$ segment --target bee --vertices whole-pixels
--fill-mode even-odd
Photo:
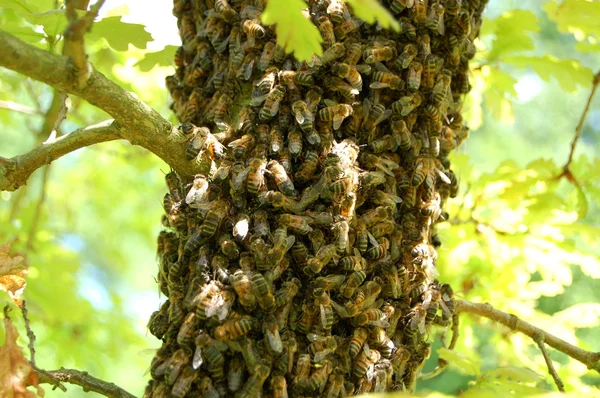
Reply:
[[[374,238],[378,238],[389,235],[393,232],[395,228],[395,224],[393,220],[388,219],[374,225],[370,231]]]
[[[228,320],[221,325],[216,328],[214,333],[215,337],[218,341],[224,342],[230,339],[236,340],[241,338],[251,331],[252,329],[256,327],[256,323],[253,319],[248,316],[244,316],[238,319],[233,318]]]
[[[290,303],[297,294],[301,288],[301,284],[300,280],[296,278],[293,278],[288,281],[284,282],[282,288],[276,291],[275,296],[276,306],[279,308],[283,307],[285,304]]]
[[[314,176],[316,171],[318,167],[318,156],[317,152],[311,151],[307,151],[305,155],[304,159],[299,168],[295,174],[296,181],[302,184],[307,182]]]
[[[444,15],[445,11],[444,5],[438,2],[430,6],[426,24],[428,29],[433,31],[437,31],[441,35],[445,35]]]
[[[290,85],[294,83],[305,86],[310,86],[314,84],[314,79],[312,73],[304,71],[296,71],[287,70],[279,72],[279,76],[280,80],[287,84],[285,85]]]
[[[308,303],[302,304],[302,314],[298,322],[297,329],[300,333],[305,335],[309,333],[311,329],[314,322],[315,316],[317,312],[317,308],[313,305]]]
[[[344,257],[340,260],[339,264],[341,268],[347,271],[364,271],[367,267],[367,263],[365,259],[360,255],[360,251],[355,248],[355,254],[352,256],[348,256]]]
[[[344,282],[345,276],[341,274],[331,274],[326,276],[316,278],[314,281],[314,285],[316,289],[321,289],[326,292],[336,289]]]
[[[148,323],[147,327],[151,334],[160,339],[165,335],[169,326],[169,319],[168,310],[169,304],[168,300],[163,303],[160,310],[153,312]]]
[[[273,392],[273,398],[288,398],[287,383],[285,377],[280,375],[272,376],[270,385]]]
[[[355,358],[359,353],[362,349],[368,337],[368,331],[364,328],[360,327],[355,329],[354,329],[352,337],[349,344],[349,348],[348,352],[351,358]]]
[[[399,114],[404,117],[411,113],[416,108],[421,105],[423,98],[419,91],[410,95],[401,97],[400,99],[392,103],[391,107],[393,112]],[[405,122],[400,119],[399,120],[406,125]]]
[[[385,328],[389,327],[389,324],[385,318],[385,314],[380,309],[374,308],[369,308],[350,320],[354,326],[357,327],[368,325],[373,326]]]
[[[262,108],[259,113],[259,118],[263,123],[273,118],[277,113],[279,109],[280,104],[286,92],[285,86],[277,85],[269,93]]]
[[[285,211],[293,213],[297,213],[303,210],[300,205],[297,201],[286,196],[282,192],[268,191],[264,196],[264,200],[268,203],[277,208],[281,207]]]
[[[272,64],[274,51],[275,47],[275,42],[270,41],[265,44],[262,52],[259,58],[258,62],[258,66],[259,70],[264,71],[266,70],[268,66]]]
[[[254,272],[250,280],[253,292],[256,297],[257,301],[261,308],[267,312],[272,312],[275,308],[275,298],[271,292],[271,288],[270,284],[266,281],[263,275],[259,272]]]
[[[454,20],[454,30],[458,36],[468,36],[471,32],[471,18],[468,11],[464,9],[461,9],[458,14]]]
[[[362,125],[362,129],[367,135],[368,141],[372,141],[371,137],[375,134],[377,126],[383,121],[387,119],[392,114],[392,110],[388,109],[385,109],[385,106],[381,104],[377,104],[372,106],[369,100],[366,97],[363,102],[364,117]]]
[[[190,95],[187,101],[187,104],[184,111],[183,110],[182,121],[187,122],[193,122],[198,114],[199,110],[199,103],[201,99],[201,95],[199,91],[194,90]]]
[[[310,376],[308,380],[307,387],[308,391],[314,391],[319,390],[319,394],[323,392],[327,384],[327,380],[329,376],[333,370],[333,366],[330,360],[325,359],[321,365],[321,367],[316,369]]]
[[[215,0],[214,4],[214,8],[216,12],[220,14],[227,22],[232,23],[238,21],[239,17],[236,11],[229,5],[227,0]]]
[[[330,334],[334,319],[333,318],[333,311],[330,296],[325,290],[317,288],[314,292],[315,300],[315,306],[318,306],[320,311],[320,330],[325,334]],[[315,360],[317,362],[321,362]]]
[[[256,195],[260,190],[264,189],[265,183],[264,175],[267,170],[266,167],[266,159],[254,158],[250,162],[248,175],[247,176],[247,191],[251,194]]]
[[[333,25],[331,21],[328,17],[323,15],[324,16],[319,17],[318,21],[318,28],[321,33],[324,42],[324,46],[327,48],[331,47],[336,42],[336,38],[334,33],[334,29]]]
[[[302,135],[296,128],[288,132],[288,150],[292,156],[296,157],[301,154],[302,150]]]
[[[266,337],[267,346],[270,351],[277,353],[281,353],[283,350],[283,344],[279,332],[279,328],[274,316],[270,313],[263,322],[262,326],[263,330],[263,333]]]
[[[351,298],[354,294],[356,290],[362,283],[366,278],[367,273],[363,270],[358,271],[354,271],[351,275],[347,277],[345,282],[340,288],[340,293],[343,297],[347,298]]]
[[[337,348],[337,342],[335,336],[329,336],[325,337],[317,337],[316,340],[309,345],[307,351],[313,358],[313,363],[322,363],[325,358],[330,354],[334,352]]]
[[[350,247],[349,244],[349,224],[347,220],[342,219],[333,224],[333,228],[336,232],[336,238],[335,242],[336,248],[339,253],[349,252]]]
[[[372,77],[372,81],[369,87],[375,89],[389,88],[393,90],[399,90],[404,87],[404,83],[400,76],[398,76],[391,72],[381,64],[377,64],[378,71],[374,72]]]
[[[395,68],[399,70],[402,69],[406,69],[414,59],[418,52],[417,47],[413,44],[409,42],[404,48],[401,54],[395,59],[393,64]]]
[[[321,56],[320,61],[323,66],[326,66],[332,63],[336,60],[344,55],[346,51],[344,44],[340,43],[334,43],[331,47],[324,51],[323,55]]]
[[[240,268],[231,276],[231,285],[234,289],[238,295],[238,299],[241,305],[246,308],[253,308],[256,303],[256,299],[252,291],[252,286],[250,281],[247,275]]]
[[[314,115],[317,111],[319,103],[323,94],[322,88],[315,86],[311,86],[306,94],[305,101],[309,111]]]
[[[194,312],[190,312],[186,317],[183,322],[180,328],[176,339],[178,344],[181,346],[185,345],[191,341],[194,331],[196,316]]]
[[[409,315],[410,317],[410,321],[407,328],[413,331],[416,330],[423,336],[426,332],[425,324],[427,313],[427,309],[422,303],[418,303],[413,309]]]
[[[416,23],[421,24],[421,25],[426,23],[427,21],[427,0],[415,0],[414,9],[414,15],[413,19],[414,19]]]
[[[342,40],[349,34],[357,30],[364,22],[358,19],[352,18],[343,22],[334,28],[335,39]]]
[[[339,25],[345,20],[349,18],[349,12],[342,0],[331,0],[327,8],[327,13],[334,24]]]
[[[382,237],[378,242],[378,244],[371,247],[365,252],[365,258],[373,260],[377,260],[385,257],[389,249],[390,244],[388,238]]]
[[[363,58],[366,64],[370,64],[378,62],[383,62],[388,61],[396,57],[397,53],[395,47],[389,46],[384,46],[380,44],[375,43],[375,46],[364,50],[363,54]]]
[[[348,396],[344,386],[344,374],[340,373],[336,373],[329,376],[328,388],[325,392],[325,398],[335,398],[339,396]]]
[[[390,9],[394,14],[398,14],[402,12],[404,9],[408,8],[412,8],[414,4],[414,0],[392,0],[390,5]]]
[[[318,112],[320,119],[324,121],[333,121],[333,126],[334,130],[338,130],[345,118],[353,114],[353,109],[351,105],[345,104],[333,104],[329,101],[329,105],[322,109]]]
[[[366,344],[364,348],[356,359],[353,370],[353,375],[357,378],[361,378],[367,374],[367,372],[371,373],[373,372],[375,363],[379,362],[381,355],[377,350],[368,349]]]
[[[258,19],[246,19],[242,24],[242,30],[249,36],[255,39],[263,39],[266,35],[266,31],[264,27],[260,24]]]
[[[426,57],[424,65],[422,72],[422,85],[426,88],[430,89],[433,88],[435,81],[435,77],[437,73],[439,67],[443,66],[443,59],[431,54]]]
[[[182,398],[188,393],[191,388],[192,384],[198,376],[198,374],[192,367],[188,365],[183,370],[177,380],[174,384],[171,390],[171,396],[178,398]]]
[[[303,100],[298,100],[292,104],[291,108],[297,122],[302,127],[303,131],[312,130],[312,122],[314,121],[314,117],[312,113],[308,108],[308,105]],[[305,122],[309,124],[306,126],[302,126]]]
[[[236,355],[228,362],[228,366],[227,381],[228,390],[233,393],[239,390],[242,386],[243,381],[244,365],[244,361],[240,357]]]
[[[168,385],[173,385],[180,375],[183,368],[188,364],[189,360],[188,354],[184,348],[180,348],[179,350],[175,351],[171,357],[166,363],[164,372],[165,380]]]
[[[185,48],[191,47],[192,43],[196,41],[196,25],[193,20],[189,15],[184,15],[181,20],[180,31],[180,35],[184,44]]]
[[[414,92],[418,90],[421,84],[421,77],[423,70],[423,65],[416,61],[414,61],[409,64],[408,75],[407,74],[408,87],[411,92]]]
[[[279,222],[282,227],[288,227],[299,233],[304,235],[312,231],[314,229],[308,224],[311,220],[310,217],[294,215],[290,214],[283,214],[279,216]]]
[[[438,78],[433,88],[432,93],[432,99],[435,104],[440,104],[446,100],[446,98],[452,98],[452,95],[450,87],[451,83],[451,72],[445,69],[442,73]]]
[[[345,63],[334,63],[331,68],[331,71],[338,76],[347,80],[353,88],[359,91],[362,90],[362,79],[361,74],[356,66]],[[366,70],[362,66],[361,69]]]
[[[325,88],[330,91],[336,93],[340,94],[343,98],[349,101],[353,100],[355,95],[356,95],[360,92],[349,84],[345,82],[341,79],[337,77],[330,77],[324,81]]]
[[[309,354],[300,354],[297,361],[296,366],[296,374],[293,379],[293,385],[296,390],[303,389],[306,385],[309,379],[311,368],[311,359]]]
[[[405,34],[411,42],[415,40],[417,36],[416,32],[416,28],[411,22],[408,18],[404,17],[398,19],[398,21],[400,25],[400,32],[398,33]]]
[[[248,398],[258,396],[262,390],[264,383],[268,377],[270,373],[270,366],[260,363],[255,367],[254,366],[253,372],[250,377],[245,384],[243,388],[239,393],[239,397]]]
[[[199,230],[200,237],[207,238],[213,237],[215,233],[221,226],[222,222],[229,212],[230,206],[228,202],[224,200],[219,200],[219,201],[212,203],[211,209],[207,212],[203,222]]]
[[[330,244],[321,247],[316,253],[314,257],[308,260],[307,266],[304,268],[304,272],[308,275],[315,275],[321,272],[322,268],[333,259],[337,263],[337,250],[335,244]]]
[[[453,290],[449,284],[442,284],[440,287],[441,299],[440,304],[442,304],[442,313],[443,319],[447,320],[451,319],[455,312],[456,303],[453,297]]]

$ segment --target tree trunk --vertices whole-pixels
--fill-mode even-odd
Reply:
[[[183,44],[176,55],[177,74],[166,79],[181,126],[172,138],[186,144],[188,160],[198,162],[205,173],[183,182],[173,171],[167,175],[164,226],[158,240],[160,289],[169,299],[150,319],[149,330],[164,343],[151,364],[151,380],[144,396],[254,397],[315,396],[335,397],[375,391],[414,390],[418,374],[430,352],[428,330],[434,326],[449,327],[453,318],[452,290],[435,279],[438,240],[434,225],[443,218],[442,203],[456,194],[458,183],[446,156],[468,136],[460,114],[462,96],[469,91],[468,62],[474,55],[473,39],[478,35],[484,0],[413,1],[387,0],[387,6],[401,22],[400,34],[355,21],[344,4],[333,0],[308,0],[311,18],[325,38],[323,56],[306,63],[297,62],[276,45],[274,31],[259,24],[265,1],[176,0],[173,12],[177,16]]]

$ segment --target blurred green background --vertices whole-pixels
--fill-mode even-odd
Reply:
[[[574,131],[590,91],[592,74],[600,70],[598,28],[577,13],[590,13],[589,2],[600,21],[600,3],[581,0],[559,2],[490,0],[471,78],[473,90],[463,106],[472,133],[453,158],[455,170],[461,181],[461,195],[447,206],[451,218],[438,227],[443,241],[438,260],[441,281],[451,283],[458,296],[476,302],[489,302],[498,308],[517,315],[585,349],[600,352],[600,210],[600,152],[598,144],[600,125],[600,94],[594,99],[584,124],[572,169],[582,188],[578,190],[566,181],[552,181],[566,161]],[[25,297],[28,303],[32,327],[36,334],[37,365],[43,369],[76,368],[119,385],[140,397],[148,376],[143,376],[159,342],[145,330],[148,317],[162,303],[154,277],[156,273],[155,242],[159,230],[166,165],[143,150],[123,142],[112,142],[79,150],[34,173],[27,186],[13,193],[0,192],[0,244],[13,240],[13,251],[26,256],[30,269]],[[105,25],[96,24],[86,43],[90,60],[98,70],[133,92],[174,123],[163,78],[173,73],[172,54],[180,42],[170,2],[133,1],[107,1],[101,13]],[[441,376],[419,383],[420,392],[434,390],[451,395],[465,389],[483,372],[506,366],[529,368],[543,379],[539,388],[554,389],[538,349],[527,339],[484,320],[462,315],[458,352],[481,371],[469,372],[466,366],[452,366]],[[0,156],[9,157],[24,153],[48,138],[38,135],[54,93],[50,88],[2,69],[0,77]],[[55,7],[54,1],[41,0],[26,2],[0,0],[0,27],[31,43],[60,52],[61,42],[52,48],[54,38],[65,28],[62,13],[45,13]],[[600,378],[566,356],[550,350],[567,389],[588,393],[600,384]],[[70,98],[70,110],[60,129],[63,133],[107,119],[107,115],[77,98]],[[70,385],[68,393],[47,391],[47,397],[97,396]],[[26,113],[7,109],[10,101],[26,106]],[[435,352],[423,371],[436,367]],[[21,327],[22,345],[27,344]],[[26,3],[29,9],[15,6]]]

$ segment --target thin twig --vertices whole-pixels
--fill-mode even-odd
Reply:
[[[50,169],[51,165],[46,165],[44,169],[42,177],[42,182],[39,196],[29,230],[26,246],[26,251],[30,251],[33,247],[35,241],[35,237],[41,216],[42,208],[45,202],[46,198],[46,187],[49,179]]]
[[[26,302],[24,299],[21,308],[22,314],[25,322],[25,326],[27,334],[29,341],[28,347],[30,351],[30,361],[34,368],[36,364],[35,359],[35,349],[34,345],[35,343],[36,337],[30,325],[30,321],[28,317],[28,312],[26,306]]]
[[[39,384],[43,383],[56,385],[61,382],[78,385],[83,388],[84,391],[92,391],[110,398],[134,398],[136,397],[113,383],[98,379],[90,375],[86,372],[73,369],[60,368],[59,370],[54,370],[50,371],[35,369],[38,373]]]
[[[60,137],[50,143],[44,144],[34,149],[26,154],[17,156],[8,160],[8,164],[0,167],[0,190],[13,190],[24,184],[35,170],[75,150],[94,144],[118,139],[122,138],[120,134],[121,128],[114,120],[109,120],[98,124],[74,131],[69,134]]]
[[[55,96],[59,94],[59,100],[61,105],[59,110],[51,132],[46,139],[46,143],[53,140],[59,135],[59,129],[61,124],[66,118],[68,110],[67,102],[68,96],[66,93],[61,92],[59,93],[55,92]]]
[[[545,339],[545,335],[542,331],[534,337],[534,340],[538,345],[542,353],[547,365],[549,373],[552,377],[559,391],[565,393],[564,385],[562,381],[556,371],[553,364],[549,354],[546,349],[544,341]]]
[[[575,135],[571,143],[569,156],[567,161],[563,168],[563,174],[560,176],[568,176],[570,173],[569,168],[573,158],[575,149],[578,141],[580,137],[582,128],[588,111],[597,88],[600,83],[600,71],[595,74],[592,82],[592,86],[585,106],[579,121],[575,129]]]
[[[0,108],[5,109],[16,112],[32,115],[41,115],[41,114],[37,109],[11,101],[6,101],[0,100]]]
[[[488,303],[483,304],[470,302],[465,300],[456,300],[456,313],[466,312],[485,317],[526,335],[533,339],[540,333],[544,333],[544,339],[545,343],[559,351],[582,363],[588,367],[588,369],[594,370],[600,373],[600,352],[589,352],[575,346],[551,334],[547,333],[535,326],[518,318],[517,316],[503,312],[494,308]]]

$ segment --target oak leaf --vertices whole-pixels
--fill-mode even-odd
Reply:
[[[14,302],[21,308],[22,300],[18,297],[23,291],[26,285],[25,277],[27,273],[27,266],[22,256],[17,256],[11,257],[10,254],[11,243],[0,245],[0,290],[6,291]]]

